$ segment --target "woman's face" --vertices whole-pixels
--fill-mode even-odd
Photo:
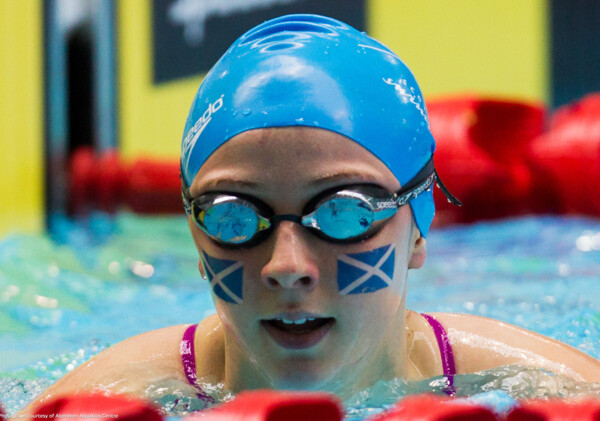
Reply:
[[[280,222],[265,241],[246,249],[226,249],[211,240],[190,220],[190,228],[199,251],[206,256],[199,269],[216,285],[226,286],[227,268],[239,268],[239,279],[233,282],[242,289],[234,301],[219,298],[231,292],[222,288],[214,297],[216,308],[226,330],[226,387],[272,387],[280,389],[317,389],[338,392],[350,384],[356,384],[403,370],[405,357],[404,330],[404,298],[407,269],[420,267],[425,259],[425,242],[413,227],[410,206],[403,206],[377,234],[361,242],[350,244],[333,244],[319,238],[298,223],[287,221]],[[336,133],[315,128],[294,127],[252,130],[238,135],[218,149],[202,166],[191,187],[193,198],[210,191],[236,192],[255,197],[270,206],[276,214],[301,214],[304,206],[311,198],[327,189],[352,184],[377,184],[392,193],[400,188],[399,182],[382,162],[358,144]],[[211,273],[205,274],[209,264]]]

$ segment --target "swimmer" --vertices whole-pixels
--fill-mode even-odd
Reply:
[[[109,348],[61,379],[38,398],[37,402],[61,394],[96,389],[145,397],[150,386],[170,382],[185,384],[201,397],[207,395],[202,385],[221,385],[233,393],[258,388],[329,391],[345,399],[381,380],[399,378],[416,381],[447,375],[447,393],[452,395],[452,376],[513,364],[538,367],[582,381],[600,382],[600,362],[565,344],[509,324],[477,316],[445,313],[419,314],[405,308],[408,271],[422,268],[426,259],[426,238],[434,215],[433,188],[437,183],[452,202],[458,202],[442,185],[434,166],[434,143],[421,91],[407,66],[383,44],[337,20],[316,15],[290,15],[264,22],[241,36],[207,74],[193,102],[184,130],[181,153],[182,197],[194,243],[198,250],[200,275],[211,287],[217,313],[193,325],[173,326],[132,337]]]

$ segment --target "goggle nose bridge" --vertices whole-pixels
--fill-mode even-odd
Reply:
[[[293,214],[277,214],[270,218],[270,226],[274,227],[283,221],[289,221],[303,225],[301,216]]]

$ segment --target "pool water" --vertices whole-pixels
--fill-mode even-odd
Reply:
[[[57,379],[103,349],[134,334],[175,324],[194,323],[214,312],[208,285],[198,276],[197,255],[184,217],[145,217],[122,213],[115,217],[99,214],[78,222],[56,217],[54,224],[57,228],[53,236],[12,235],[0,240],[0,400],[7,413],[12,414]],[[407,307],[420,312],[462,312],[500,319],[566,342],[596,358],[600,358],[600,298],[596,292],[600,270],[600,220],[571,217],[528,217],[434,230],[428,237],[428,259],[423,269],[410,272]],[[541,396],[569,396],[593,393],[600,396],[600,385],[578,383],[544,371],[513,367],[502,368],[455,378],[458,394],[488,403],[500,411],[512,404],[514,398]],[[445,379],[440,378],[414,384],[401,381],[382,382],[346,401],[349,418],[358,419],[381,410],[406,394],[427,391],[442,392]],[[158,386],[147,395],[175,413],[187,407],[195,408],[201,404],[188,399],[173,403],[178,391]],[[213,394],[221,399],[230,399],[228,392],[216,389]]]

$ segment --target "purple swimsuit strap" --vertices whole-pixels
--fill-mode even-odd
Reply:
[[[445,393],[449,395],[455,395],[454,382],[454,376],[456,373],[454,356],[452,348],[446,331],[439,321],[432,316],[422,313],[422,315],[432,328],[436,337],[440,351],[442,362],[443,372],[448,380],[448,387],[444,389]]]
[[[197,326],[198,325],[194,324],[188,327],[185,331],[180,346],[180,352],[183,366],[186,377],[189,383],[196,386],[196,367],[195,360],[194,339]]]
[[[197,324],[192,324],[185,331],[180,346],[180,352],[185,375],[188,382],[198,390],[197,396],[200,399],[214,403],[214,399],[203,392],[197,384],[196,369],[195,357],[194,340]]]

